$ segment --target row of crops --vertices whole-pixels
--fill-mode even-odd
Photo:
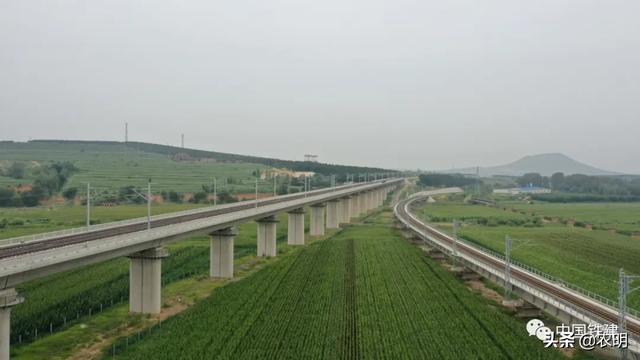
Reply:
[[[119,258],[113,260],[54,275],[24,284],[18,290],[27,300],[12,310],[11,329],[12,345],[24,344],[63,328],[77,320],[96,314],[113,305],[128,302],[129,288],[129,263],[127,258]],[[208,274],[209,264],[209,242],[207,236],[172,245],[169,250],[170,256],[162,262],[162,279],[163,285],[188,277]],[[256,249],[256,233],[255,224],[249,223],[240,226],[234,246],[234,257],[239,258],[255,254]],[[286,214],[279,219],[282,226],[278,226],[278,243],[286,242]]]
[[[31,282],[18,290],[27,300],[12,310],[11,329],[12,344],[28,342],[58,329],[76,320],[99,312],[113,305],[128,301],[129,289],[129,268],[127,259],[119,258],[108,262],[53,276],[37,281]],[[162,273],[163,284],[167,284],[188,276],[207,273],[209,265],[209,251],[207,247],[182,248],[174,252],[163,262]]]
[[[331,239],[318,242],[296,252],[292,252],[247,278],[215,290],[212,296],[180,315],[170,319],[142,340],[132,344],[128,338],[119,339],[103,356],[108,359],[115,354],[119,359],[177,359],[227,358],[242,359],[305,358],[311,359],[402,358],[427,358],[450,359],[476,358],[493,359],[520,358],[561,358],[558,352],[544,348],[538,341],[527,337],[523,324],[469,291],[452,276],[439,268],[416,248],[405,242],[388,225],[347,228]],[[375,221],[387,221],[384,216]]]
[[[629,273],[640,274],[640,263],[637,259],[640,249],[640,241],[631,237],[602,230],[592,230],[555,223],[545,223],[538,227],[532,228],[523,219],[531,219],[535,217],[480,205],[465,205],[458,202],[439,199],[439,203],[426,205],[420,212],[432,221],[445,218],[449,221],[455,218],[464,222],[459,232],[460,236],[467,240],[500,253],[504,252],[506,235],[512,237],[514,250],[511,255],[513,259],[611,300],[618,299],[618,274],[620,267]],[[608,210],[618,208],[631,209],[634,204],[581,204],[577,205],[537,204],[530,207],[547,216],[563,214],[566,218],[576,209],[575,218],[587,217],[596,218],[600,213],[601,224],[610,222]],[[629,294],[628,305],[634,309],[640,309],[640,293]],[[443,224],[438,224],[443,230],[450,231],[450,227]],[[492,227],[488,222],[492,219],[499,219]],[[634,216],[627,214],[623,221],[629,221]],[[546,208],[548,213],[543,212]]]

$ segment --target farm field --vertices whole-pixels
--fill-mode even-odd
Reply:
[[[140,187],[146,186],[148,179],[152,179],[153,191],[175,191],[180,193],[200,191],[202,185],[211,184],[214,177],[219,179],[228,178],[245,179],[239,184],[230,185],[227,189],[239,192],[253,192],[253,172],[259,169],[264,169],[264,165],[244,163],[177,162],[161,154],[139,151],[123,144],[73,143],[54,143],[46,142],[14,143],[0,142],[0,164],[12,161],[21,161],[30,162],[34,165],[51,161],[70,161],[81,170],[71,177],[65,187],[85,188],[88,182],[97,190],[117,191],[121,187],[130,185]],[[20,181],[5,177],[0,177],[0,186],[30,183],[28,179]],[[271,188],[265,184],[265,190]]]
[[[538,341],[527,336],[523,323],[502,312],[499,307],[473,293],[415,247],[404,241],[390,225],[390,212],[366,220],[367,226],[349,226],[330,239],[315,242],[242,280],[214,290],[212,296],[183,313],[164,322],[161,328],[135,344],[126,346],[124,338],[116,343],[116,357],[122,359],[171,359],[232,358],[236,359],[295,358],[349,359],[364,358],[417,358],[450,359],[476,358],[561,359],[560,353],[543,347]],[[110,358],[113,348],[107,347],[104,358]]]
[[[511,207],[528,213],[532,212],[539,216],[554,218],[558,218],[561,220],[575,220],[587,224],[591,224],[598,228],[607,229],[614,229],[619,231],[628,232],[640,233],[640,203],[577,203],[569,204],[547,203],[541,203],[527,204],[520,202],[509,205]]]
[[[513,246],[512,259],[536,268],[553,276],[598,294],[612,300],[616,300],[618,292],[618,272],[621,267],[630,273],[640,274],[640,263],[637,258],[640,253],[640,240],[622,234],[612,234],[604,230],[592,230],[555,223],[534,223],[536,216],[526,215],[480,205],[463,204],[457,201],[451,203],[443,201],[425,206],[419,211],[425,219],[436,216],[441,223],[435,223],[444,230],[451,232],[451,219],[456,218],[465,220],[458,234],[466,240],[479,244],[499,253],[504,253],[504,241],[506,235],[513,237]],[[640,310],[640,295],[631,293],[628,303],[630,307]],[[603,206],[600,210],[603,214],[603,222],[607,217],[607,207]]]
[[[24,284],[17,289],[27,300],[13,309],[11,325],[12,343],[17,344],[21,341],[26,344],[36,339],[36,330],[40,337],[48,335],[51,327],[54,331],[84,320],[89,315],[94,315],[101,311],[128,300],[129,278],[129,264],[127,258],[119,258],[113,260],[54,275]],[[170,244],[168,248],[170,255],[162,264],[162,276],[163,286],[188,277],[208,276],[209,266],[209,240],[206,235]],[[234,255],[236,259],[254,255],[256,251],[256,223],[248,223],[238,226],[239,234],[234,241]],[[287,217],[285,213],[278,217],[277,238],[280,252],[286,252]]]
[[[62,206],[27,208],[0,208],[0,223],[6,218],[7,224],[5,228],[0,229],[0,239],[4,239],[19,236],[54,231],[69,228],[86,226],[86,207],[68,205]],[[104,206],[96,206],[91,208],[91,217],[92,223],[102,223],[144,217],[148,214],[146,205],[132,205],[120,205],[108,207]],[[209,205],[188,203],[182,204],[165,203],[152,205],[152,215],[156,215],[192,209]]]

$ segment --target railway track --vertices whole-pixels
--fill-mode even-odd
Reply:
[[[532,274],[512,266],[511,271],[511,277],[538,289],[547,294],[586,312],[609,323],[614,324],[618,324],[618,311],[603,304],[594,304],[595,300],[587,300],[562,287],[540,279]],[[453,246],[453,239],[439,231],[433,227],[418,220],[408,211],[409,205],[417,198],[404,200],[398,203],[395,210],[396,215],[401,221],[414,227],[427,234],[448,247]],[[456,243],[458,253],[463,253],[480,261],[498,271],[503,271],[505,266],[503,260],[461,242]],[[637,339],[640,338],[640,323],[636,321],[628,321],[626,329],[629,334]]]
[[[0,260],[12,257],[80,243],[99,240],[104,238],[142,231],[147,229],[147,224],[146,220],[141,220],[140,222],[104,229],[85,232],[67,235],[25,243],[20,243],[6,247],[0,248]],[[151,220],[151,228],[156,228],[170,225],[229,213],[237,211],[251,209],[256,204],[252,201],[238,204],[234,206],[195,213],[179,215],[173,217]],[[302,193],[283,197],[279,197],[259,201],[260,206],[270,205],[293,200],[304,198],[306,194]],[[314,196],[334,192],[333,188],[329,189],[315,191],[308,196]],[[362,185],[363,184],[354,184],[341,187],[340,190],[343,190]]]

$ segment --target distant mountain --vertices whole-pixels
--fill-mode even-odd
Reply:
[[[483,177],[487,177],[495,175],[518,176],[532,172],[539,173],[544,176],[549,176],[556,172],[562,172],[567,175],[572,174],[597,175],[620,175],[620,173],[599,169],[589,165],[580,162],[560,153],[551,153],[528,156],[526,156],[514,162],[504,165],[489,167],[479,167],[479,175]],[[477,168],[464,168],[447,170],[443,172],[450,173],[476,174]]]

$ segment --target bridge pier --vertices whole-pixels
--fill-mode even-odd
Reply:
[[[359,216],[365,213],[366,213],[366,197],[365,193],[362,193],[358,194],[358,214]]]
[[[14,288],[8,288],[10,289],[0,290],[0,360],[10,360],[10,320],[12,307],[21,303],[25,300],[20,296],[18,294]]]
[[[353,218],[357,218],[360,214],[360,210],[359,206],[360,202],[359,198],[359,194],[354,194],[351,196],[350,213],[350,217]]]
[[[311,206],[310,221],[310,236],[323,236],[325,233],[325,214],[324,212],[326,205],[323,203],[319,204],[315,204]]]
[[[336,199],[337,200],[331,200],[327,202],[327,212],[326,227],[329,229],[337,229],[339,226],[338,209],[340,205],[340,201]]]
[[[359,216],[360,215],[359,206],[360,203],[359,198],[359,194],[352,194],[351,196],[350,209],[350,216],[351,218],[355,218]]]
[[[271,216],[257,220],[257,256],[262,257],[276,257],[276,225],[278,221],[276,220],[275,216]]]
[[[304,245],[305,241],[305,237],[304,216],[305,212],[303,208],[298,208],[288,213],[288,245]]]
[[[342,198],[342,205],[340,223],[349,223],[351,219],[351,202],[354,200],[349,196]]]
[[[233,226],[215,231],[210,234],[210,277],[215,278],[233,278],[234,268],[234,239],[238,232]]]
[[[134,313],[151,314],[158,314],[161,310],[161,267],[162,259],[168,256],[166,249],[160,247],[146,250],[130,255],[130,293],[129,298],[130,308],[130,312]]]

